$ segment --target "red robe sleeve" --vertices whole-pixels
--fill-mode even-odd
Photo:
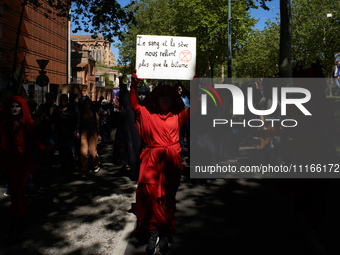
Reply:
[[[190,116],[190,108],[190,107],[183,110],[179,113],[179,120],[180,126],[182,126],[189,120]]]

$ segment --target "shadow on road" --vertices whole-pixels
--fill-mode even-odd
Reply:
[[[90,174],[88,178],[83,178],[77,172],[67,175],[61,175],[58,166],[54,166],[50,172],[43,172],[43,190],[34,196],[28,196],[28,212],[25,230],[14,245],[8,245],[4,241],[10,227],[9,218],[9,198],[2,197],[3,189],[1,190],[0,211],[0,223],[1,227],[0,238],[0,255],[27,254],[106,254],[115,243],[115,237],[125,226],[129,207],[134,198],[135,186],[118,166],[111,165],[112,151],[112,145],[106,145],[98,148],[103,170],[96,174]],[[1,187],[5,186],[2,178]]]

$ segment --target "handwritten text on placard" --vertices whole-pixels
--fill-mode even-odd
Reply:
[[[152,79],[171,79],[188,80],[192,79],[195,74],[196,56],[196,38],[192,37],[153,36],[145,35],[137,35],[137,39],[136,68],[138,77]]]

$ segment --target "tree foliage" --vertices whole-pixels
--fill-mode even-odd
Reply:
[[[233,58],[233,75],[236,77],[242,77],[246,78],[255,77],[269,77],[274,75],[279,72],[278,62],[279,64],[279,50],[280,28],[278,22],[267,21],[264,29],[262,30],[254,29],[249,35],[245,44],[237,51]]]
[[[133,1],[125,7],[121,7],[117,0],[45,0],[47,1],[39,0],[25,0],[24,3],[30,5],[34,8],[42,11],[46,17],[50,17],[54,15],[61,17],[66,17],[73,20],[73,32],[83,31],[92,34],[95,38],[100,32],[104,38],[110,41],[113,41],[113,37],[117,36],[121,39],[122,32],[133,20],[133,16],[131,12],[128,11],[130,5],[131,5],[135,2]],[[72,8],[72,12],[68,11]]]
[[[298,64],[302,64],[305,68],[309,67],[319,59],[324,67],[324,75],[329,76],[334,64],[334,53],[340,52],[340,42],[338,35],[340,28],[340,14],[335,3],[337,1],[327,0],[323,1],[323,8],[320,8],[320,1],[316,0],[294,0],[292,3],[292,64],[293,68]],[[247,44],[233,56],[233,61],[234,75],[238,77],[257,77],[270,76],[280,71],[278,70],[280,27],[278,22],[267,22],[265,29],[261,31],[254,30],[249,36]],[[326,16],[332,12],[332,18]]]
[[[197,71],[200,76],[204,76],[213,77],[217,66],[225,65],[225,61],[227,54],[228,14],[227,0],[141,0],[133,5],[130,10],[134,12],[135,25],[131,25],[125,35],[125,40],[117,45],[120,51],[120,58],[125,62],[131,62],[133,67],[134,62],[136,45],[136,34],[159,35],[184,36],[197,37]],[[255,25],[255,19],[251,18],[245,2],[239,1],[233,3],[232,9],[234,18],[232,22],[233,50],[236,51],[246,42],[247,35],[251,32],[251,27]]]
[[[122,9],[117,0],[49,0],[45,1],[37,0],[27,0],[27,2],[35,8],[41,8],[45,10],[44,15],[48,16],[53,13],[60,16],[72,18],[73,24],[73,33],[80,31],[92,34],[95,38],[100,32],[105,39],[112,41],[115,36],[122,40],[120,46],[121,64],[134,64],[135,50],[135,35],[139,34],[162,35],[196,36],[198,40],[198,56],[197,67],[199,73],[210,76],[215,71],[221,70],[220,66],[224,67],[227,54],[227,25],[228,21],[227,14],[227,6],[228,0],[147,0],[133,1]],[[273,0],[247,0],[245,1],[233,1],[232,7],[233,53],[240,48],[255,22],[249,15],[249,8],[256,8],[261,7],[268,10],[266,3]],[[72,7],[72,13],[68,12]]]
[[[316,0],[311,0],[307,1],[303,0],[294,0],[292,8],[293,10],[293,25],[292,56],[294,64],[301,63],[306,67],[308,67],[318,59],[322,60],[325,70],[325,75],[329,75],[333,65],[334,65],[334,52],[340,52],[340,42],[339,38],[340,24],[340,13],[338,10],[338,2],[333,0],[323,0],[321,9],[320,1]],[[327,17],[327,14],[332,14],[332,17]]]
[[[117,36],[122,39],[118,46],[120,50],[120,64],[134,66],[137,34],[187,36],[195,36],[197,40],[197,71],[200,76],[221,76],[227,57],[228,10],[227,6],[228,0],[145,0],[133,1],[123,9],[116,0],[50,0],[43,2],[39,0],[27,0],[29,4],[46,10],[46,16],[55,11],[58,16],[69,16],[68,8],[72,6],[73,32],[82,30],[95,36],[101,33],[104,38],[112,41],[113,36]],[[254,0],[232,1],[232,35],[233,77],[258,77],[266,75],[272,75],[278,72],[280,27],[278,22],[268,22],[264,30],[260,31],[253,29],[256,21],[249,16],[249,8],[256,8],[269,9],[268,4],[272,0]],[[320,0],[292,0],[292,64],[303,63],[306,68],[318,59],[322,60],[326,70],[330,70],[334,62],[334,52],[340,52],[340,40],[337,38],[340,24],[336,1],[332,0],[324,0],[320,9]],[[332,13],[332,18],[327,17],[327,13]]]
[[[120,5],[116,0],[73,0],[69,2],[69,6],[72,6],[73,11],[71,12],[72,19],[75,25],[72,32],[75,33],[82,30],[87,33],[92,34],[97,37],[100,32],[104,38],[110,41],[113,41],[113,37],[117,36],[121,39],[122,33],[125,27],[131,23],[129,22],[133,22],[133,16],[132,12],[128,11],[130,5],[134,3],[134,0],[130,4],[123,8]]]

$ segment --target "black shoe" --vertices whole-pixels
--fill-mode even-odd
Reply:
[[[159,244],[160,252],[160,254],[165,255],[171,254],[171,250],[169,245],[169,241],[167,237],[161,237]]]
[[[157,237],[150,237],[148,243],[147,247],[146,248],[146,254],[149,255],[154,255],[156,252],[156,248],[158,244],[159,240],[159,239],[158,235]]]

